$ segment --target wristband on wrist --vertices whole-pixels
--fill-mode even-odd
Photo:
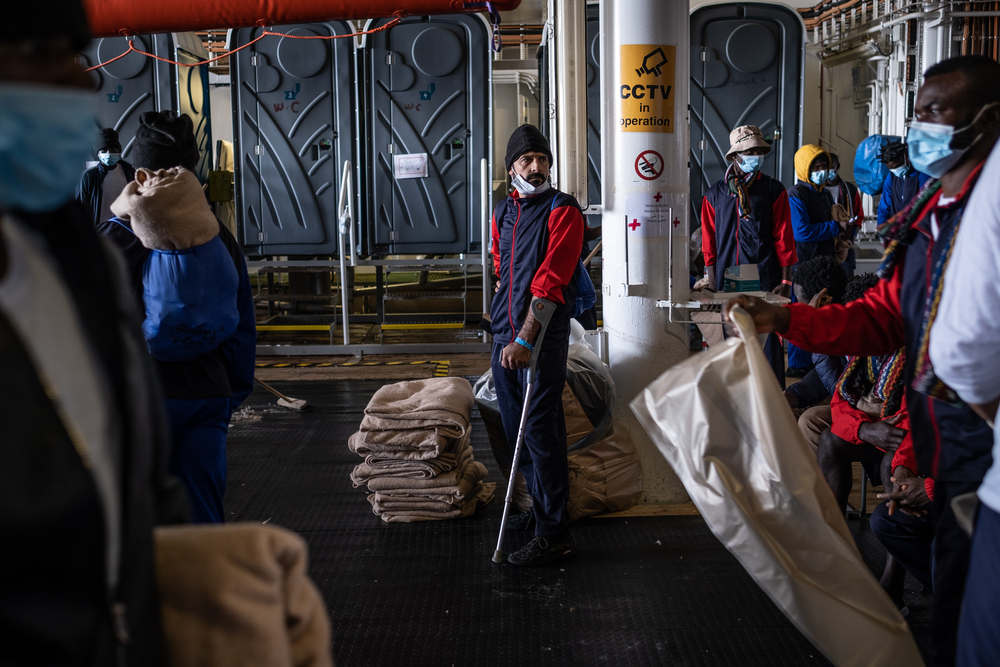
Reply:
[[[783,280],[782,279],[781,284],[791,286],[792,284],[792,282],[788,280]]]
[[[516,337],[514,342],[526,348],[530,351],[533,350],[533,345],[519,337]]]

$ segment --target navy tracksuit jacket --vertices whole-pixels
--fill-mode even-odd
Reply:
[[[970,177],[956,201],[946,206],[937,207],[939,193],[926,204],[920,220],[914,225],[913,237],[890,279],[882,281],[861,298],[849,304],[815,309],[799,304],[792,305],[792,318],[784,337],[803,348],[828,354],[883,355],[905,344],[907,358],[903,373],[907,388],[906,399],[919,471],[928,471],[936,483],[933,504],[937,525],[934,544],[932,631],[937,666],[953,663],[957,628],[970,553],[970,539],[958,526],[950,502],[956,496],[976,490],[992,462],[993,430],[967,405],[953,405],[927,396],[912,387],[932,273],[943,251],[943,241],[960,221],[979,168]],[[931,216],[936,214],[940,231],[936,240],[931,233]]]
[[[569,494],[566,434],[562,400],[568,349],[569,324],[576,295],[572,280],[582,249],[584,222],[575,198],[553,189],[532,197],[520,197],[516,192],[497,206],[492,220],[492,242],[494,266],[501,287],[494,296],[491,311],[493,336],[492,369],[499,407],[507,440],[512,452],[516,443],[523,404],[527,370],[507,370],[501,366],[501,352],[519,333],[533,297],[545,298],[557,304],[538,357],[537,377],[525,426],[525,438],[518,467],[524,476],[532,497],[537,536],[557,536],[567,532],[569,520],[567,506]]]

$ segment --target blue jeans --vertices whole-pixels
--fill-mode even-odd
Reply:
[[[870,518],[871,529],[888,553],[893,556],[900,565],[925,587],[933,589],[931,573],[932,544],[934,537],[935,524],[930,516],[915,516],[898,510],[890,517],[888,513],[887,502],[883,502],[875,508]]]
[[[223,499],[227,480],[226,441],[231,413],[231,399],[224,397],[202,399],[166,399],[166,407],[172,435],[172,446],[169,462],[169,471],[181,480],[187,492],[194,523],[224,523]]]

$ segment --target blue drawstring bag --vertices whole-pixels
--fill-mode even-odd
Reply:
[[[881,194],[884,182],[889,173],[888,167],[879,159],[879,155],[883,148],[891,142],[900,141],[900,136],[872,135],[863,140],[856,149],[854,164],[854,179],[859,189],[864,193],[872,196]]]
[[[143,292],[145,307],[145,318],[142,328],[150,353],[157,359],[170,362],[187,361],[215,349],[235,332],[239,321],[237,298],[239,279],[233,260],[221,238],[217,236],[205,244],[178,251],[152,250],[145,263],[143,273]]]
[[[573,277],[574,284],[575,282],[577,294],[573,311],[571,317],[576,318],[594,306],[596,302],[596,290],[587,270],[582,261],[580,260]]]

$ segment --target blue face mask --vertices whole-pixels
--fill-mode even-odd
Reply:
[[[119,153],[99,152],[98,156],[101,163],[107,167],[111,168],[115,166],[120,159],[121,155]]]
[[[917,170],[935,178],[940,178],[959,162],[968,149],[977,142],[982,135],[977,136],[966,148],[952,148],[951,144],[954,136],[971,129],[985,110],[994,105],[990,104],[981,108],[971,122],[963,128],[957,129],[950,125],[946,125],[916,121],[911,124],[907,137],[908,154],[911,165]]]
[[[834,182],[837,178],[837,170],[833,169],[829,169],[827,172],[827,177],[826,182]]]
[[[742,171],[746,174],[751,174],[757,172],[761,167],[764,157],[759,155],[739,155],[743,163],[738,165],[741,171]]]
[[[819,171],[815,171],[810,173],[810,181],[817,186],[823,185],[827,180],[827,170],[821,170]]]
[[[902,179],[906,174],[909,168],[906,164],[901,166],[890,170],[892,174]]]
[[[0,84],[0,207],[35,212],[55,210],[73,198],[77,184],[91,150],[90,143],[95,127],[95,97],[89,92],[53,86]]]

